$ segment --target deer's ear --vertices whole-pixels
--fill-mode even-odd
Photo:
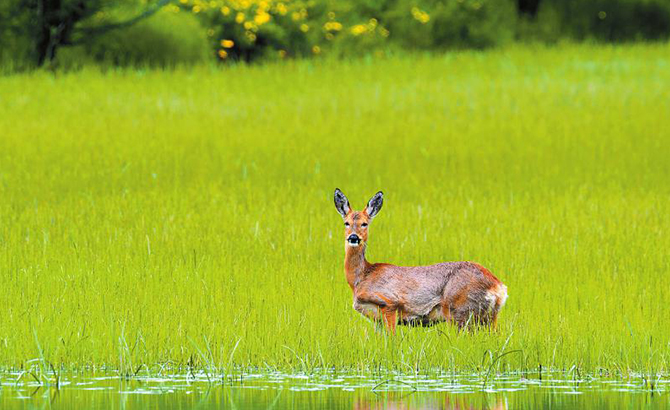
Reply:
[[[342,191],[336,188],[334,194],[334,201],[336,209],[340,213],[343,218],[349,213],[350,209],[349,202],[347,198]]]
[[[382,207],[383,203],[383,193],[380,191],[374,195],[370,200],[366,208],[366,212],[370,218],[374,218],[378,214]]]

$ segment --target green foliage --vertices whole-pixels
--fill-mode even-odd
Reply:
[[[670,81],[668,44],[612,47],[523,48],[349,61],[299,61],[283,64],[188,67],[168,71],[87,69],[55,75],[44,71],[0,78],[0,267],[3,276],[0,323],[0,365],[19,367],[36,358],[80,368],[98,364],[131,371],[141,364],[193,363],[231,370],[236,366],[299,371],[331,368],[367,371],[381,367],[411,373],[436,369],[488,372],[496,356],[520,349],[495,361],[495,371],[547,368],[624,374],[629,371],[664,374],[670,369],[669,288],[663,284],[670,265],[670,161],[670,100],[666,86]],[[429,329],[400,329],[397,337],[388,337],[351,309],[352,295],[343,275],[343,224],[332,203],[333,188],[342,187],[355,207],[361,207],[377,189],[384,189],[387,203],[370,228],[369,260],[407,265],[473,259],[488,267],[508,285],[510,295],[500,317],[499,332],[460,333],[445,323]]]
[[[590,39],[611,42],[643,40],[661,40],[670,38],[670,1],[664,0],[593,0],[589,1],[573,0],[542,0],[537,24],[542,38],[571,38],[579,40],[586,40]]]
[[[179,64],[191,64],[204,61],[213,54],[209,47],[205,34],[196,18],[191,15],[183,13],[172,13],[163,11],[126,29],[120,30],[113,30],[84,43],[82,49],[86,57],[98,62],[108,63],[121,66],[130,65],[168,66]]]
[[[388,21],[388,28],[392,34],[391,38],[406,47],[432,49],[469,48],[481,48],[499,45],[509,41],[513,38],[516,15],[513,1],[501,0],[476,0],[442,1],[417,1],[418,6],[411,2],[395,2],[394,6],[386,15],[384,21]],[[427,20],[424,25],[422,18]]]
[[[8,0],[0,9],[0,27],[5,26],[4,30],[0,29],[0,36],[4,36],[8,44],[8,49],[22,49],[13,59],[20,61],[23,56],[30,64],[40,66],[54,59],[60,46],[66,44],[71,44],[76,36],[76,30],[79,23],[85,21],[105,7],[105,0],[61,0],[57,1],[45,0]]]
[[[35,66],[39,67],[55,62],[61,48],[93,41],[99,36],[112,30],[118,30],[131,27],[136,23],[154,14],[173,0],[138,1],[133,0],[10,0],[0,7],[0,39],[8,45],[0,50],[0,60],[8,55],[20,65]],[[124,20],[108,21],[105,16],[126,9],[136,10],[135,15]],[[129,58],[134,58],[131,51]],[[156,42],[155,37],[149,40]],[[21,53],[15,52],[21,49]]]

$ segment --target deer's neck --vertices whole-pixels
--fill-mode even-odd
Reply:
[[[345,244],[345,271],[347,282],[353,291],[355,287],[364,276],[366,269],[369,265],[365,257],[365,246],[364,244],[357,247],[352,247]]]

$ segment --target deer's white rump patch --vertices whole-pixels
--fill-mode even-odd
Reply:
[[[507,287],[501,283],[493,289],[489,290],[485,296],[485,298],[490,305],[491,309],[495,308],[497,304],[499,309],[503,307],[506,301],[508,296],[507,291]]]

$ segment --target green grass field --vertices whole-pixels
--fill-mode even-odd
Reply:
[[[552,49],[516,47],[504,50],[349,61],[297,61],[256,66],[206,67],[151,71],[91,68],[71,73],[39,72],[0,77],[0,365],[7,369],[33,366],[37,358],[75,370],[104,365],[126,371],[163,364],[217,367],[221,372],[252,368],[296,372],[329,369],[368,372],[384,369],[407,372],[553,369],[616,374],[669,371],[670,363],[670,135],[670,45],[642,45],[617,47],[567,46]],[[445,323],[432,328],[401,328],[395,337],[385,335],[352,309],[352,296],[343,274],[343,226],[331,200],[335,186],[343,190],[358,209],[379,189],[385,192],[385,206],[370,228],[369,260],[414,265],[454,260],[474,260],[490,268],[509,287],[509,299],[500,317],[498,332],[461,333]]]

